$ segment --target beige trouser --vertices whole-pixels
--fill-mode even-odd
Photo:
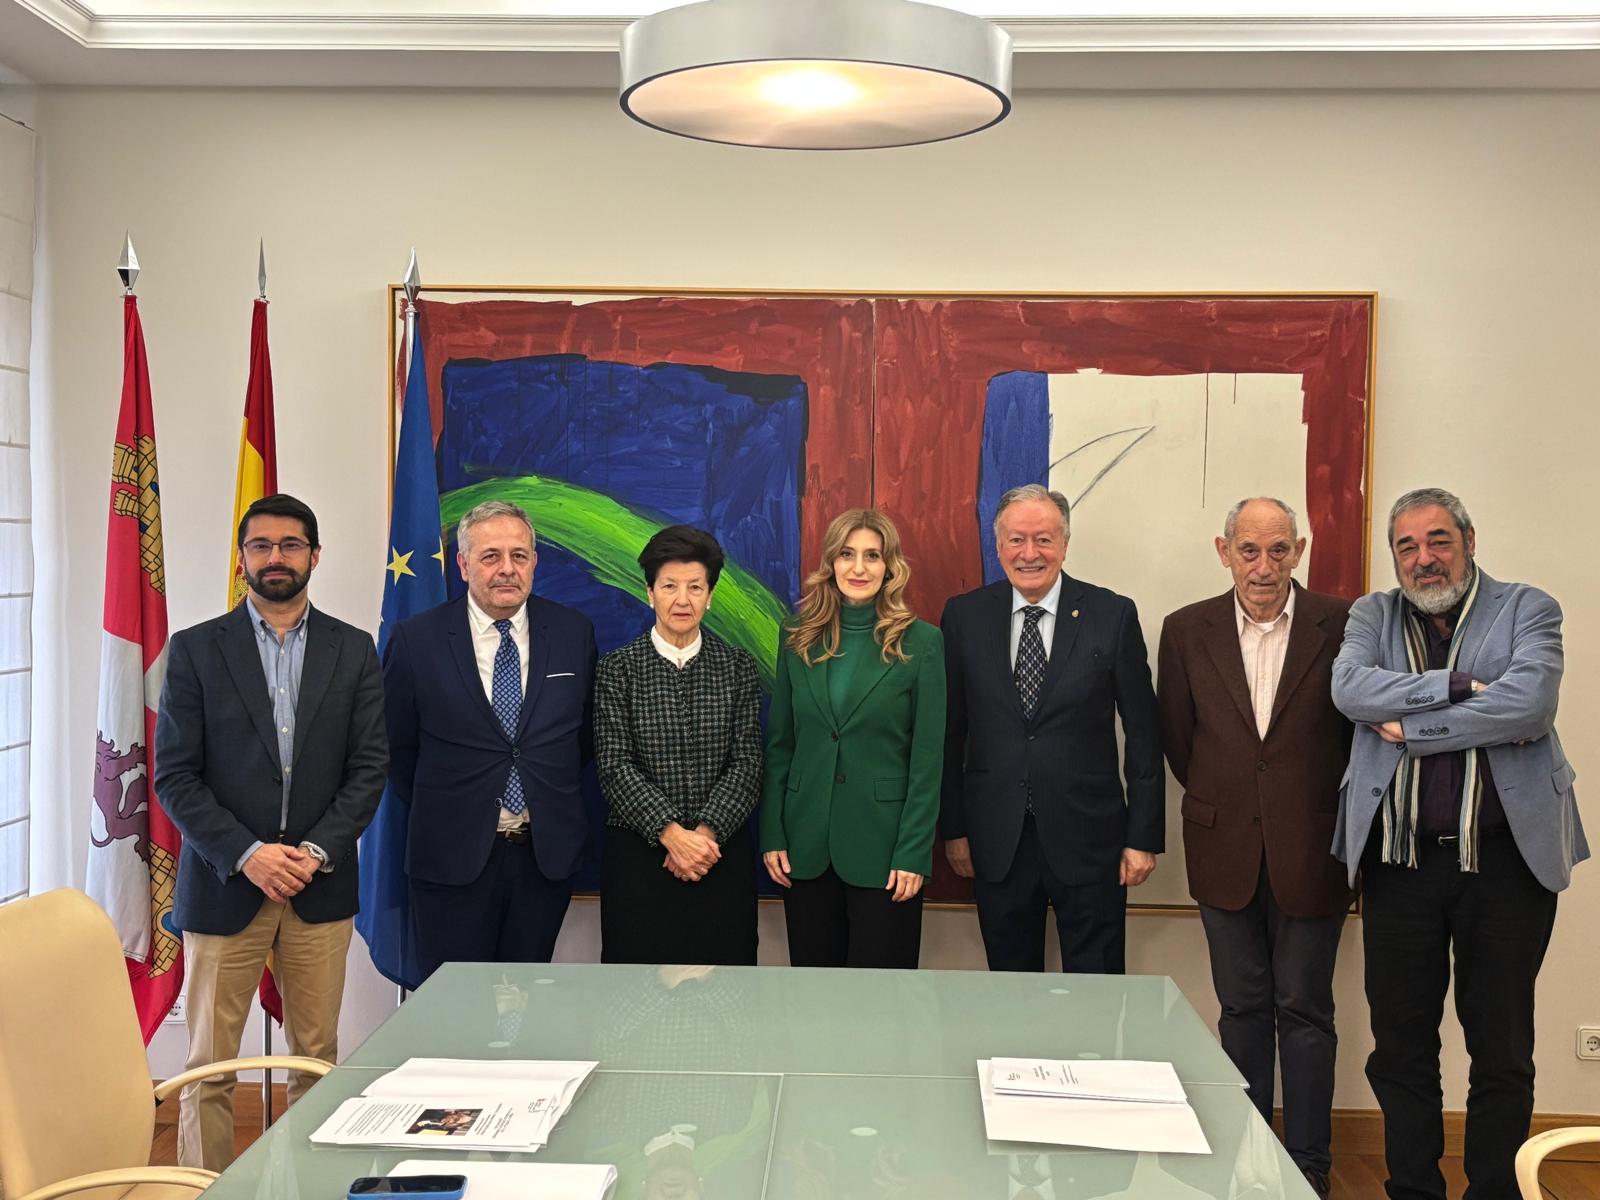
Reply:
[[[274,979],[283,999],[285,1035],[292,1053],[336,1061],[338,1020],[353,919],[316,924],[302,922],[288,904],[265,901],[255,918],[238,934],[226,936],[184,933],[190,1069],[238,1055],[243,1028],[270,949],[273,955]],[[214,1077],[185,1087],[180,1094],[178,1163],[220,1171],[234,1159],[233,1075]],[[292,1105],[316,1080],[293,1071],[288,1082],[288,1100]]]

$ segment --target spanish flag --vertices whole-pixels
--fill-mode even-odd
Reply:
[[[228,606],[230,610],[242,601],[246,588],[235,542],[237,527],[247,508],[257,499],[278,493],[273,395],[267,326],[267,300],[256,300],[254,304],[251,333],[250,366],[245,399],[236,482],[233,523],[229,531],[229,583]]]

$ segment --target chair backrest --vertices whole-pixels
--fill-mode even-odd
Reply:
[[[1546,1157],[1558,1150],[1585,1143],[1600,1143],[1600,1126],[1558,1128],[1534,1135],[1525,1142],[1516,1155],[1514,1168],[1519,1191],[1525,1200],[1542,1200],[1543,1195],[1538,1180],[1540,1166]]]
[[[76,1174],[148,1164],[154,1128],[154,1110],[148,1061],[133,1003],[122,947],[107,914],[81,891],[62,889],[0,907],[0,1188],[13,1197]],[[115,1195],[123,1189],[99,1189],[84,1196]]]

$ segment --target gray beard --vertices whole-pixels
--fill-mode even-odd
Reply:
[[[1455,607],[1465,595],[1471,584],[1474,572],[1472,563],[1469,559],[1468,569],[1459,582],[1441,587],[1419,587],[1413,584],[1409,586],[1403,581],[1399,584],[1403,594],[1419,611],[1430,616],[1444,613]]]

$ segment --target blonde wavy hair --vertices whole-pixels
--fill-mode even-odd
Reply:
[[[836,581],[834,566],[849,537],[862,528],[877,533],[883,542],[884,581],[875,599],[877,618],[873,629],[884,663],[910,660],[902,645],[906,633],[916,618],[903,599],[911,571],[902,550],[900,538],[892,521],[879,510],[858,508],[844,511],[829,524],[824,536],[820,566],[805,580],[804,591],[784,643],[809,666],[840,655],[840,613],[843,600]]]

